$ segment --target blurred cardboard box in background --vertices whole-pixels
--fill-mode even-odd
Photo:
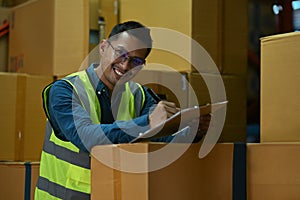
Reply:
[[[25,162],[27,163],[21,162],[0,162],[0,183],[1,187],[0,188],[1,198],[9,200],[15,200],[19,199],[34,200],[34,192],[39,173],[39,162]]]
[[[260,141],[263,142],[291,142],[300,141],[300,125],[299,121],[300,117],[300,95],[298,91],[300,90],[300,70],[299,66],[300,44],[300,32],[294,32],[290,33],[280,34],[261,38],[261,106]]]
[[[46,119],[43,109],[42,98],[42,91],[45,86],[52,82],[52,76],[37,76],[14,73],[0,73],[0,88],[3,96],[0,100],[0,160],[17,161],[36,161],[40,159],[40,155],[44,139]]]
[[[226,115],[226,118],[222,134],[219,140],[221,142],[244,142],[246,139],[246,80],[244,76],[230,75],[202,74],[194,73],[178,72],[174,69],[161,67],[157,64],[150,64],[138,73],[133,80],[153,89],[161,98],[170,101],[175,102],[178,107],[184,108],[208,104],[206,103],[211,103],[211,97],[206,84],[212,84],[210,87],[214,89],[215,95],[220,96],[221,92],[218,92],[221,88],[217,86],[219,77],[224,84],[225,94],[224,99],[219,99],[219,101],[228,100]],[[207,82],[204,81],[204,77]]]
[[[45,75],[50,76],[68,74],[78,70],[85,57],[88,53],[89,45],[89,7],[88,0],[45,0],[41,1],[37,0],[32,0],[12,8],[12,18],[10,22],[9,59],[8,72],[15,72],[26,73],[36,75]]]
[[[161,97],[162,100],[167,100],[173,102],[175,102],[178,107],[185,108],[188,106],[188,81],[186,72],[179,72],[171,68],[165,68],[158,64],[149,64],[144,68],[135,76],[133,80],[147,87],[152,89],[157,95]]]
[[[219,101],[227,100],[226,117],[225,122],[221,136],[219,141],[226,142],[245,142],[246,138],[246,80],[244,76],[228,75],[204,74],[206,73],[200,74],[192,72],[193,73],[188,74],[189,78],[189,82],[191,86],[189,90],[189,107],[200,105],[204,105],[211,102],[211,95]],[[222,87],[218,84],[222,81],[224,85],[224,91],[221,91]],[[208,90],[207,84],[210,84],[211,91]],[[225,92],[225,99],[221,96],[223,92]]]
[[[248,1],[244,0],[233,0],[229,1],[223,0],[193,0],[179,1],[157,0],[146,1],[134,0],[120,0],[120,22],[131,20],[134,12],[134,19],[139,21],[147,26],[156,28],[155,32],[152,31],[153,35],[154,46],[156,45],[161,48],[154,48],[147,60],[150,63],[159,63],[167,65],[179,71],[188,71],[195,70],[188,61],[192,60],[192,63],[197,63],[200,56],[198,51],[193,47],[192,43],[199,43],[206,51],[222,74],[246,74],[247,70],[247,65],[248,31],[247,21]],[[176,53],[172,51],[173,44],[177,45],[180,53]],[[211,70],[211,66],[204,66],[205,72],[210,74]],[[164,40],[157,40],[164,37]],[[181,42],[186,39],[188,42]]]

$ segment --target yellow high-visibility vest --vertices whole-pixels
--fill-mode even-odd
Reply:
[[[64,199],[90,199],[90,194],[91,190],[90,185],[91,178],[90,165],[90,155],[87,153],[81,150],[69,141],[63,141],[56,136],[51,126],[49,121],[47,121],[46,134],[40,162],[40,172],[35,192],[35,200]],[[91,119],[94,124],[100,124],[101,118],[101,108],[93,87],[85,70],[70,75],[64,79],[66,81],[73,87],[74,91],[79,98],[82,105],[89,114]],[[145,100],[145,94],[141,85],[133,82],[127,82],[125,85],[125,89],[122,94],[117,114],[117,120],[129,120],[136,117],[136,108],[142,108]],[[45,112],[50,120],[51,121],[47,106],[48,96],[52,83],[44,89],[43,94],[44,106]],[[131,84],[135,84],[135,87],[138,88],[141,93],[141,97],[138,101],[131,90]]]

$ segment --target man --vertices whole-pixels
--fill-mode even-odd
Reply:
[[[90,199],[90,158],[89,153],[94,145],[118,143],[127,143],[142,133],[179,111],[174,103],[165,101],[156,102],[144,87],[129,80],[146,64],[145,60],[152,48],[152,41],[149,29],[137,22],[129,21],[115,26],[109,36],[109,40],[102,40],[99,45],[100,61],[99,65],[93,64],[85,70],[70,75],[47,86],[43,92],[44,108],[48,119],[45,140],[40,162],[40,174],[35,193],[35,199]],[[173,136],[157,139],[157,141],[171,142]]]

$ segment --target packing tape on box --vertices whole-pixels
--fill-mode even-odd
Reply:
[[[244,143],[234,143],[234,147],[233,166],[232,185],[232,199],[235,200],[245,200],[247,199],[246,186],[246,144]]]
[[[26,162],[24,163],[25,167],[25,181],[24,196],[24,200],[30,200],[31,192],[31,173],[32,175],[31,170],[31,164],[30,162]]]

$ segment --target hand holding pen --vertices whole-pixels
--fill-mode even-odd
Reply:
[[[147,91],[152,97],[156,100],[157,104],[155,108],[151,114],[149,116],[149,122],[150,128],[154,127],[154,126],[170,117],[179,111],[180,111],[180,108],[177,108],[175,103],[174,102],[170,102],[163,100],[160,99],[157,94],[156,94],[151,90],[153,89],[148,88]]]

